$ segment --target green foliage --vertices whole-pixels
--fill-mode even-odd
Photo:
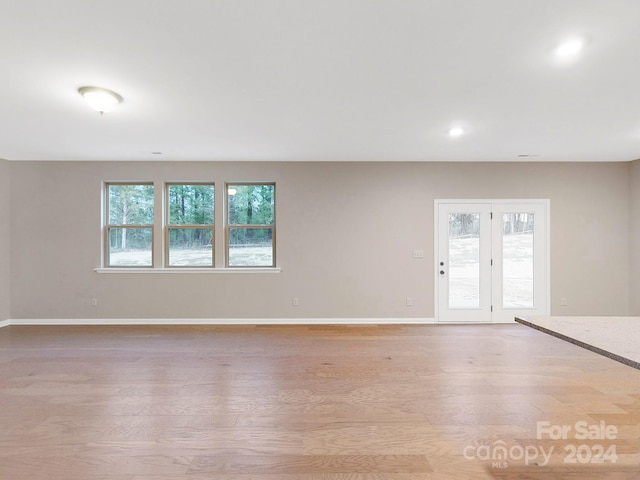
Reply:
[[[151,250],[152,230],[148,228],[128,227],[130,228],[111,228],[109,232],[109,240],[111,251],[126,250]]]
[[[228,216],[230,225],[273,225],[274,221],[274,209],[275,189],[275,185],[228,185]]]
[[[230,247],[239,246],[245,246],[272,245],[273,228],[269,227],[260,228],[231,228],[229,232],[229,243]]]
[[[213,233],[211,229],[191,228],[181,228],[169,227],[169,244],[171,250],[178,249],[187,249],[211,247],[213,242]]]
[[[124,185],[109,185],[109,223],[113,225],[148,225],[154,223],[154,189],[153,185],[130,184]]]
[[[169,215],[169,224],[174,225],[210,225],[214,223],[214,185],[170,185],[168,189]]]

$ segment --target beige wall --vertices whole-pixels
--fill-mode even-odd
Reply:
[[[553,315],[624,315],[629,313],[629,163],[459,163],[167,163],[19,162],[12,164],[12,318],[90,318],[371,317],[433,317],[433,206],[435,198],[549,198],[551,202],[551,293]],[[120,180],[189,181],[215,180],[220,188],[225,181],[260,180],[277,182],[277,234],[279,274],[237,275],[167,274],[161,275],[97,274],[92,269],[100,264],[100,224],[101,182]],[[424,249],[425,259],[411,259],[411,249]],[[413,297],[414,307],[405,307],[405,297]],[[292,296],[300,299],[300,307],[291,306]],[[90,298],[99,298],[99,307],[91,307]],[[560,297],[567,297],[568,306],[560,307]]]
[[[631,276],[630,287],[631,315],[640,316],[640,160],[636,160],[630,164],[630,223],[630,252]]]
[[[0,322],[10,319],[10,238],[9,223],[10,213],[10,165],[7,161],[0,159]]]

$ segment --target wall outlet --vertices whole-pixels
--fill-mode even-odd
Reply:
[[[299,299],[296,297],[295,296],[292,300],[292,306],[296,307],[299,306]]]
[[[99,302],[97,298],[91,298],[91,306],[93,307],[97,307]]]
[[[567,306],[567,298],[565,297],[561,297],[561,306]]]
[[[409,307],[413,306],[413,301],[411,297],[407,297],[406,300],[406,306]]]
[[[424,250],[413,250],[412,253],[412,258],[424,258]]]

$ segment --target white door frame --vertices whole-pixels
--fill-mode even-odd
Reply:
[[[537,204],[543,207],[545,212],[545,223],[544,227],[545,234],[543,240],[545,246],[543,263],[544,265],[544,271],[543,276],[545,284],[542,294],[542,298],[543,305],[539,306],[540,310],[540,315],[550,315],[550,199],[434,199],[434,250],[433,254],[434,258],[433,268],[434,282],[434,320],[439,324],[439,282],[439,256],[440,252],[439,227],[439,210],[441,204],[484,204],[489,203],[495,205],[501,205],[505,204],[514,205],[520,204],[525,205]],[[510,323],[514,321],[513,319],[500,321],[499,319],[493,318],[491,323]],[[455,322],[443,322],[446,323],[457,323]]]

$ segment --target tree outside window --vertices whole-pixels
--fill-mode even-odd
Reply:
[[[106,250],[106,265],[121,267],[148,267],[153,266],[153,256],[152,252],[153,238],[154,208],[154,188],[152,184],[142,183],[138,184],[107,184],[107,205],[108,219],[106,229],[106,242],[108,246]]]
[[[240,183],[226,185],[227,213],[226,245],[227,249],[227,267],[275,267],[275,183],[260,184]]]
[[[215,193],[213,184],[168,184],[166,196],[167,203],[166,240],[166,264],[171,267],[214,267],[214,207]]]

